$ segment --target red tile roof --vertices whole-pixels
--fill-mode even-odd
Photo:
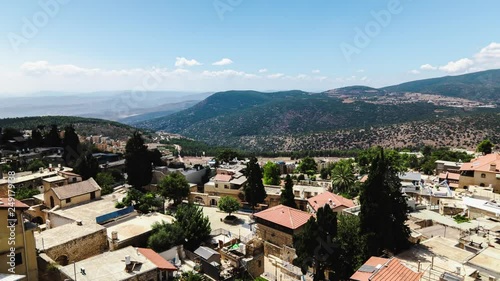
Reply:
[[[138,248],[138,251],[149,260],[159,268],[159,269],[172,271],[176,271],[178,270],[176,267],[153,250],[148,248]]]
[[[361,270],[361,268],[350,277],[351,280],[362,281],[369,281],[370,276],[372,276],[374,271],[369,271]],[[377,257],[372,257],[369,259],[364,264],[364,266],[370,266],[375,267],[378,265],[382,265],[386,264],[389,260],[389,259]]]
[[[462,164],[460,171],[469,170],[488,172],[490,171],[490,164],[496,164],[496,169],[494,172],[498,173],[500,168],[500,154],[496,153],[492,153],[492,154],[485,155],[474,159],[467,163]]]
[[[231,175],[217,174],[214,179],[215,181],[228,182],[230,181],[232,177]]]
[[[29,206],[16,199],[3,198],[0,198],[0,208],[9,208],[13,207],[21,209],[28,209],[29,207]],[[14,201],[15,202],[10,201],[8,201],[13,199]]]
[[[399,259],[393,258],[387,263],[378,271],[370,279],[370,281],[416,281],[420,280],[420,279],[423,274],[423,272],[418,273],[413,271],[402,264]]]
[[[339,195],[329,192],[325,192],[323,193],[318,195],[310,198],[308,200],[309,205],[316,211],[320,208],[327,204],[331,202],[330,208],[334,209],[340,206],[344,206],[348,208],[353,207],[355,206],[354,202]]]
[[[254,214],[255,217],[277,224],[285,227],[291,229],[296,229],[300,227],[306,223],[306,222],[313,216],[309,213],[292,208],[282,205],[277,206],[273,207]]]
[[[419,281],[423,274],[422,272],[418,273],[413,271],[402,264],[399,259],[396,258],[388,259],[376,257],[371,257],[362,267],[351,276],[351,280],[362,281]]]

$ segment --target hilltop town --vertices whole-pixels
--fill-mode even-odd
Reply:
[[[54,126],[44,132],[3,130],[0,168],[0,211],[10,227],[0,230],[0,252],[7,253],[0,258],[0,279],[11,280],[320,280],[495,280],[499,278],[500,242],[500,154],[489,140],[478,142],[476,150],[424,147],[420,150],[393,150],[374,147],[360,151],[348,158],[338,157],[253,157],[226,148],[216,155],[185,155],[182,146],[175,143],[183,136],[159,132],[146,139],[138,132],[120,142],[104,136],[83,136],[71,126],[60,128]]]

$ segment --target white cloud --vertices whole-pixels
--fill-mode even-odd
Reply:
[[[470,59],[466,58],[463,58],[456,61],[451,61],[446,64],[447,65],[441,66],[440,65],[439,70],[449,73],[466,72],[474,63],[475,62]]]
[[[228,58],[224,58],[220,60],[213,63],[212,64],[212,65],[219,66],[223,66],[232,64],[234,62],[230,59]]]
[[[259,69],[258,72],[260,73],[264,73],[268,71],[267,69],[263,68],[264,69]]]
[[[187,59],[184,57],[176,57],[175,67],[184,67],[188,66],[189,67],[191,66],[202,65],[201,63],[194,59]]]
[[[482,48],[478,53],[474,54],[470,57],[462,58],[457,60],[451,61],[444,65],[438,66],[434,66],[429,64],[425,64],[420,67],[421,70],[440,70],[440,71],[452,74],[457,74],[493,69],[500,68],[500,43],[493,42],[488,45]]]
[[[362,73],[366,71],[364,69],[360,69],[356,71],[359,73]]]
[[[249,74],[242,71],[238,71],[229,69],[228,70],[216,71],[208,71],[206,70],[201,73],[202,76],[209,77],[237,77],[250,78],[254,78],[258,77],[257,75],[253,74]]]
[[[274,73],[276,74],[271,74],[267,76],[267,77],[271,79],[275,79],[283,77],[285,75],[282,73]]]
[[[423,64],[425,65],[421,65],[420,68],[422,70],[435,70],[438,68],[434,66],[433,66],[430,64]]]
[[[420,71],[415,69],[414,69],[409,72],[412,74],[420,74]]]
[[[316,70],[311,70],[313,71],[311,72],[316,74],[322,72],[318,69],[314,69]]]

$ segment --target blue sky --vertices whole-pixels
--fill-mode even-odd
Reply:
[[[235,89],[273,90],[278,89],[299,89],[316,91],[357,84],[362,84],[376,87],[436,76],[453,75],[500,67],[500,2],[495,0],[483,1],[378,0],[368,1],[294,0],[205,0],[125,1],[71,0],[10,1],[0,0],[0,93],[21,93],[42,91],[58,91],[79,92],[144,88],[152,90],[211,91]],[[144,82],[151,76],[156,77],[155,82]]]

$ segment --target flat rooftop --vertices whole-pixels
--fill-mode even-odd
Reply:
[[[461,276],[465,277],[470,275],[477,270],[464,264],[475,254],[454,246],[458,243],[457,242],[443,237],[435,237],[430,239],[426,240],[404,252],[396,256],[398,258],[407,266],[417,272],[420,264],[420,271],[425,271],[425,273],[422,280],[440,280],[439,277],[443,272],[456,272],[457,268],[460,268]],[[433,262],[433,267],[431,268],[432,260]]]
[[[149,213],[151,214],[136,216],[126,220],[121,221],[111,226],[107,227],[107,235],[110,239],[113,231],[117,231],[119,241],[124,241],[130,238],[149,232],[152,228],[151,226],[156,222],[167,221],[165,222],[172,223],[173,221],[173,217],[165,215],[158,213]]]
[[[78,225],[75,223],[71,223],[43,231],[39,233],[35,231],[36,249],[49,249],[55,246],[61,245],[81,237],[84,237],[104,229],[104,227],[100,225],[96,224],[88,224]]]
[[[71,206],[67,208],[54,211],[53,213],[66,217],[73,220],[81,220],[85,224],[96,223],[96,217],[110,213],[119,210],[115,207],[115,203],[117,200],[121,201],[125,196],[125,194],[119,193],[114,193],[101,197],[101,199],[89,202],[81,205]]]
[[[467,262],[472,266],[479,268],[480,273],[482,268],[497,274],[500,274],[500,250],[492,247],[488,247],[473,258]]]
[[[47,170],[49,169],[44,169],[43,172],[36,172],[29,174],[20,176],[16,176],[15,181],[14,179],[13,184],[15,184],[42,178],[47,178],[51,177],[56,176],[58,171],[71,171],[74,169],[66,167],[63,167],[63,170],[58,169],[60,168],[55,168],[51,171]],[[0,179],[0,184],[6,184],[9,182],[8,181],[5,177],[4,179]]]
[[[66,178],[58,175],[50,177],[47,178],[45,178],[42,180],[50,183],[66,180]]]
[[[77,272],[76,273],[76,280],[81,281],[102,281],[127,280],[135,276],[157,269],[156,265],[155,265],[144,256],[138,253],[138,252],[134,247],[130,246],[125,248],[114,251],[108,252],[77,262],[76,263]],[[130,256],[131,262],[137,262],[141,265],[136,266],[134,271],[129,273],[125,271],[125,256]],[[74,280],[74,265],[72,264],[60,268],[60,271]],[[80,268],[85,268],[85,276],[80,272]]]

